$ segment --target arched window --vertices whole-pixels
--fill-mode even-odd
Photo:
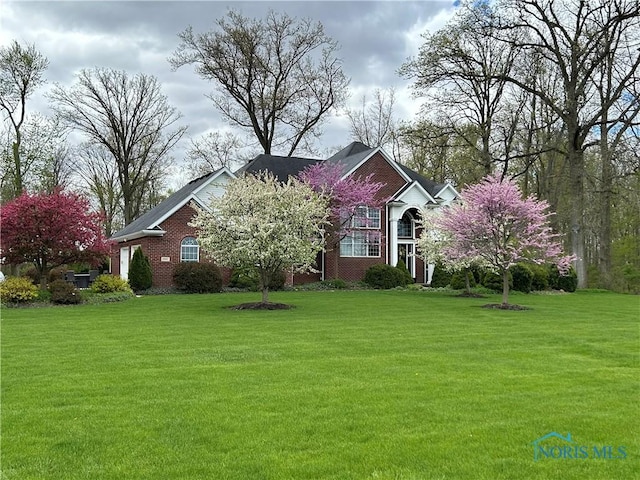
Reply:
[[[413,218],[409,212],[406,212],[403,216],[398,222],[397,227],[397,233],[399,238],[414,238],[414,227]]]
[[[199,262],[199,246],[195,237],[186,237],[181,241],[180,262]]]

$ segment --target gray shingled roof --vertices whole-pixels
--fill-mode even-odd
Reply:
[[[433,197],[442,190],[445,186],[445,184],[439,184],[432,180],[430,180],[405,166],[401,164],[398,164],[404,173],[408,176],[413,180],[417,182]]]
[[[326,162],[337,163],[343,165],[345,173],[350,171],[371,154],[375,149],[368,146],[360,142],[352,142],[352,143],[327,159]]]
[[[261,154],[233,173],[237,175],[244,173],[248,173],[255,174],[266,171],[271,172],[280,182],[286,182],[289,177],[294,177],[307,167],[323,160],[300,157],[289,157]]]
[[[121,230],[113,234],[111,238],[119,238],[124,237],[138,233],[144,230],[157,229],[157,222],[161,219],[168,213],[186,201],[194,191],[219,172],[219,170],[208,174],[191,181],[159,204],[132,222]]]

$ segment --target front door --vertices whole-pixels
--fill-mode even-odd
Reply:
[[[129,258],[129,247],[124,247],[120,249],[120,277],[125,280],[128,280]]]
[[[415,258],[413,254],[414,252],[414,245],[411,243],[398,243],[398,261],[402,261],[405,265],[414,279],[416,277],[415,272]]]

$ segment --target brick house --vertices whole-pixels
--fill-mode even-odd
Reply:
[[[336,246],[319,255],[317,268],[321,271],[316,274],[297,275],[289,280],[294,284],[325,279],[338,278],[351,281],[361,280],[369,267],[379,263],[395,264],[402,259],[417,283],[429,283],[432,269],[416,256],[416,241],[420,233],[417,222],[422,207],[438,208],[452,201],[459,195],[450,184],[438,184],[394,161],[380,148],[371,148],[359,142],[354,142],[326,160],[296,157],[284,157],[269,155],[259,155],[242,168],[233,173],[227,169],[218,170],[190,182],[161,203],[112,236],[113,244],[111,255],[112,273],[127,279],[129,262],[136,248],[140,248],[149,257],[153,274],[153,285],[157,287],[171,286],[173,269],[177,263],[185,261],[212,261],[201,254],[194,229],[188,225],[196,210],[190,205],[192,201],[206,209],[211,197],[223,195],[225,183],[239,175],[268,171],[284,182],[289,176],[295,176],[308,166],[321,161],[341,163],[346,175],[364,177],[373,173],[372,180],[386,185],[379,193],[380,198],[389,199],[382,209],[361,208],[361,214],[367,218],[360,228],[356,228]]]

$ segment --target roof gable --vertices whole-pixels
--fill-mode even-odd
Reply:
[[[130,237],[137,238],[144,236],[144,232],[154,230],[162,231],[159,227],[160,224],[188,202],[195,199],[200,204],[204,206],[207,203],[204,197],[196,197],[196,193],[201,191],[219,179],[225,177],[234,178],[234,174],[227,169],[224,168],[210,173],[191,181],[177,191],[159,204],[129,224],[119,231],[112,235],[111,239],[116,240],[123,240]]]
[[[395,200],[401,201],[411,205],[424,205],[428,203],[437,203],[433,197],[419,182],[415,181],[408,185],[395,195]]]

